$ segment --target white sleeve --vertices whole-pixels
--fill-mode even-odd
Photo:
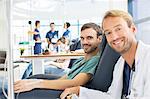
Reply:
[[[122,84],[122,75],[124,60],[123,62],[122,58],[120,58],[115,66],[113,73],[113,80],[110,87],[109,88],[107,92],[103,92],[98,90],[88,89],[89,88],[80,87],[79,99],[119,99],[121,98]]]
[[[107,93],[96,90],[90,89],[84,87],[80,87],[80,90],[79,99],[114,99]]]

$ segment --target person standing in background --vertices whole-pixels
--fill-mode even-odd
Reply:
[[[40,21],[38,19],[35,23],[35,27],[33,35],[33,38],[35,42],[34,49],[34,54],[41,54],[41,49],[42,51],[41,44],[41,38],[39,30],[38,30],[40,26]]]
[[[69,29],[70,25],[71,26],[69,22],[65,22],[64,25],[65,32],[63,33],[62,37],[64,37],[70,41],[71,41],[71,31]]]
[[[46,37],[48,45],[48,49],[50,46],[51,43],[52,45],[52,39],[58,39],[58,31],[55,30],[55,23],[53,22],[51,23],[50,24],[50,31],[47,32]]]

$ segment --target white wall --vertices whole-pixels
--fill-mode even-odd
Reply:
[[[135,17],[134,20],[139,20],[148,18],[146,19],[150,19],[150,18],[147,17],[150,17],[150,11],[149,10],[150,4],[149,2],[148,4],[149,0],[136,0],[134,1],[136,5],[134,5],[135,7],[134,6],[135,10],[134,8],[135,11],[132,13],[135,13]],[[145,42],[146,43],[150,44],[150,20],[145,21],[145,20],[142,22],[141,20],[141,22],[137,24],[138,29],[137,38]]]
[[[7,16],[8,18],[6,11],[7,13],[6,9],[7,11],[6,6],[6,0],[0,0],[0,50],[7,50],[8,48],[8,23],[7,20],[8,22]]]
[[[30,0],[32,1],[26,0],[21,0],[18,2],[17,2],[18,0],[14,0],[13,13],[14,18],[15,20],[22,19],[43,19],[47,20],[52,19],[60,20],[73,19],[79,19],[77,20],[85,19],[100,18],[106,10],[113,9],[118,9],[127,10],[127,0],[65,0],[65,2],[61,2],[64,0],[42,0],[44,1],[38,0]],[[46,2],[47,4],[43,3]]]

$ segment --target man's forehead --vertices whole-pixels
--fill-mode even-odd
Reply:
[[[108,28],[113,28],[124,25],[127,25],[127,23],[123,18],[119,18],[117,17],[111,20],[105,20],[103,23],[103,29],[106,30]]]
[[[82,31],[81,30],[81,35],[85,35],[84,34],[88,35],[92,35],[97,33],[94,29],[90,28],[86,29]]]
[[[116,24],[116,25],[108,27],[103,28],[104,32],[107,31],[108,31],[114,28],[121,27],[123,25],[121,24]]]
[[[126,21],[121,17],[109,17],[103,20],[103,25],[102,23],[103,27],[104,29],[106,25],[113,26],[115,26],[119,24],[126,23]]]
[[[97,36],[96,34],[92,33],[86,33],[88,34],[84,34],[82,35],[81,33],[80,37],[84,37],[84,38],[88,37],[92,37]]]

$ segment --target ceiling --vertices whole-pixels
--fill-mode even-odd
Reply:
[[[118,2],[122,4],[128,0],[14,0],[13,1],[13,10],[12,8],[13,19],[19,20],[28,19],[64,19],[85,19],[96,18],[102,15],[106,10],[110,9],[110,7],[114,7],[115,6],[111,6],[112,2],[112,1],[115,2],[114,5],[117,1]]]

